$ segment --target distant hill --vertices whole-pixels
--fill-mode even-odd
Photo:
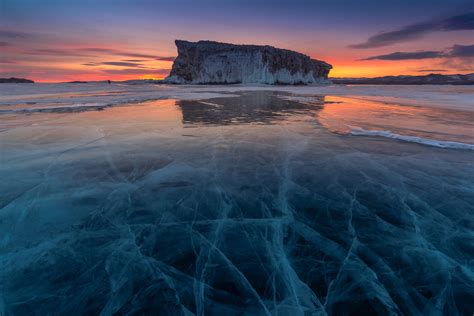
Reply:
[[[392,84],[397,85],[413,85],[436,84],[440,85],[444,84],[459,85],[474,85],[474,73],[465,75],[457,74],[449,75],[435,74],[431,74],[419,76],[410,76],[406,75],[396,76],[390,76],[370,78],[331,78],[330,80],[335,84],[381,84],[388,85]]]
[[[10,77],[12,78],[0,78],[0,83],[34,83],[34,81],[32,80],[21,78],[16,78]]]

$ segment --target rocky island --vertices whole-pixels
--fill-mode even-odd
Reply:
[[[326,83],[331,65],[325,62],[313,59],[306,55],[294,51],[267,46],[251,45],[239,45],[207,41],[191,42],[180,40],[176,40],[178,55],[174,62],[170,75],[165,79],[165,83],[183,84],[187,83],[196,84],[228,84],[247,83],[270,84],[309,84]]]
[[[21,78],[16,78],[13,77],[9,78],[0,78],[0,83],[34,83],[34,81],[32,80]]]

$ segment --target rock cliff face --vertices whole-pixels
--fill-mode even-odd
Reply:
[[[170,75],[166,79],[167,83],[222,84],[247,83],[278,84],[310,84],[327,82],[328,75],[332,66],[322,61],[312,59],[303,54],[288,50],[275,48],[271,46],[243,45],[238,45],[207,41],[192,42],[177,40],[175,41],[178,51],[178,55],[174,62]]]

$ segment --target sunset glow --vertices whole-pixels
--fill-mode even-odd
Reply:
[[[167,76],[177,53],[174,43],[174,39],[198,40],[205,39],[235,43],[262,44],[299,51],[332,64],[331,77],[370,77],[401,74],[416,75],[431,73],[473,73],[472,13],[469,13],[470,1],[463,0],[445,1],[384,1],[383,6],[379,2],[368,0],[343,5],[324,0],[311,2],[299,0],[297,5],[292,2],[277,1],[279,6],[272,6],[273,2],[263,1],[256,3],[245,1],[237,3],[233,1],[179,1],[82,1],[78,3],[54,0],[40,2],[29,0],[2,0],[0,31],[0,72],[2,77],[24,77],[40,82],[147,79],[160,79]]]

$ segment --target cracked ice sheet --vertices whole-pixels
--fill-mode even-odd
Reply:
[[[0,246],[0,312],[4,314],[152,314],[158,311],[167,315],[226,315],[409,314],[464,314],[472,310],[474,294],[473,251],[473,155],[471,151],[439,148],[381,138],[357,137],[332,132],[322,107],[342,104],[325,102],[329,98],[319,97],[308,104],[285,100],[278,93],[257,91],[243,93],[240,97],[211,99],[203,102],[184,100],[161,100],[91,112],[18,114],[15,119],[35,122],[0,132],[1,155]]]

